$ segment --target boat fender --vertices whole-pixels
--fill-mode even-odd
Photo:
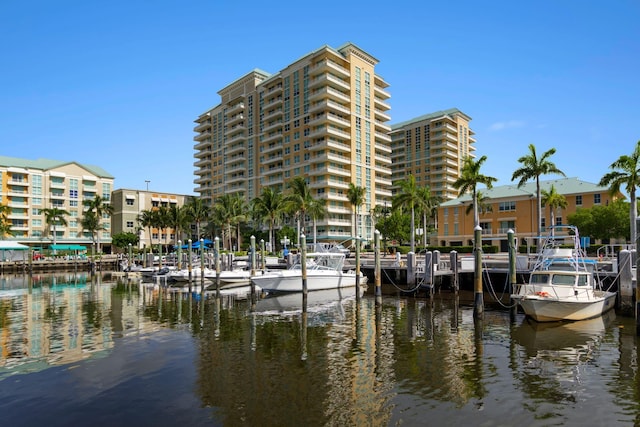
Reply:
[[[549,293],[545,291],[539,291],[541,292],[536,292],[536,295],[543,297],[548,297],[549,295]]]

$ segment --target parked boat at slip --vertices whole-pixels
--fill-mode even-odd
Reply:
[[[343,271],[345,259],[345,254],[336,252],[318,252],[306,254],[306,267],[307,291],[352,287],[356,285],[356,271]],[[299,292],[303,291],[302,276],[302,266],[299,258],[290,269],[267,272],[261,275],[252,276],[251,281],[265,292],[275,293],[288,292]],[[360,285],[366,284],[366,277],[360,273]]]
[[[587,260],[581,245],[577,226],[553,226],[543,244],[527,284],[519,285],[512,297],[520,305],[527,316],[539,322],[563,321],[564,320],[575,321],[593,318],[601,315],[614,307],[617,293],[603,290],[597,275],[596,263]],[[572,248],[560,247],[568,241],[572,243]]]

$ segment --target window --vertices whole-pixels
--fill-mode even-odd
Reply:
[[[601,194],[597,193],[599,194],[594,194],[594,204],[600,204],[601,202]]]
[[[132,199],[127,199],[126,201],[126,205],[129,206],[133,206],[134,204],[134,200]]]
[[[582,204],[582,195],[577,195],[576,198],[576,204],[577,206],[581,206]]]
[[[133,228],[134,226],[134,225],[133,221],[127,221],[126,223],[126,227],[129,228]]]
[[[514,201],[509,201],[505,202],[500,202],[499,205],[499,210],[500,212],[509,211],[515,211],[516,209],[516,202]]]

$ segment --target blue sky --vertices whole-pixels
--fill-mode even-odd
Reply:
[[[115,187],[144,189],[149,179],[149,190],[193,194],[193,119],[220,102],[217,91],[254,68],[274,73],[323,44],[336,47],[351,41],[380,60],[376,70],[389,84],[392,124],[454,106],[471,116],[478,156],[488,156],[482,172],[499,179],[497,185],[507,185],[531,142],[541,153],[553,147],[558,151],[551,159],[566,175],[597,183],[619,156],[631,153],[640,136],[640,1],[628,0],[580,2],[576,0],[500,1],[349,1],[299,2],[164,1],[9,1],[0,2],[0,155],[33,159],[40,157],[99,165],[115,176]]]

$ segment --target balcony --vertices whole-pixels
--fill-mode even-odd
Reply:
[[[311,70],[314,74],[319,73],[323,73],[332,72],[346,78],[350,77],[350,71],[339,64],[335,62],[328,59],[324,59],[313,66]]]
[[[264,115],[263,119],[266,123],[266,121],[274,119],[278,117],[282,117],[283,115],[283,109],[281,108],[274,108],[267,111]]]
[[[244,111],[245,105],[244,107],[244,102],[239,102],[228,108],[226,112],[227,116],[229,116],[233,115],[242,111]]]
[[[237,144],[231,145],[225,148],[225,156],[229,156],[236,153],[243,152],[246,150],[245,144],[241,143]]]
[[[10,185],[23,186],[29,186],[29,183],[27,179],[16,179],[15,177],[11,179],[10,178],[9,183]]]
[[[390,146],[386,145],[387,144],[376,143],[375,146],[375,150],[378,152],[390,155],[393,151]]]
[[[194,129],[195,132],[201,132],[211,127],[211,121],[212,120],[208,119],[203,122],[198,124]]]
[[[242,122],[244,119],[244,115],[242,112],[236,114],[232,116],[229,116],[226,122],[226,126],[229,128],[238,123]]]
[[[311,93],[309,100],[311,102],[318,100],[326,99],[330,99],[335,101],[339,103],[342,102],[346,104],[350,103],[350,97],[343,93],[338,90],[328,87],[323,87]]]
[[[246,138],[244,135],[244,133],[237,133],[232,136],[225,141],[227,145],[233,144],[238,142],[242,142],[246,140]]]
[[[243,134],[246,130],[246,128],[242,122],[232,127],[228,127],[225,131],[225,135],[228,139],[229,138],[237,134]]]
[[[278,162],[282,163],[282,156],[280,155],[274,154],[276,155],[267,156],[263,158],[262,163],[264,165],[270,165],[274,163]]]
[[[28,197],[29,196],[29,192],[24,189],[20,187],[19,188],[9,187],[8,192],[8,196],[24,197]]]
[[[374,97],[374,105],[376,108],[377,109],[383,111],[387,111],[391,109],[390,105],[389,104],[384,102],[385,101],[377,97]]]
[[[232,175],[224,181],[229,185],[236,184],[243,182],[247,180],[247,177],[242,174],[235,174],[237,175]]]
[[[387,114],[382,111],[378,110],[379,109],[374,109],[374,111],[375,119],[380,121],[382,122],[386,122],[391,120],[391,117]]]
[[[238,172],[242,172],[246,171],[246,167],[243,161],[242,163],[237,163],[234,165],[230,167],[225,169],[225,173],[228,174],[237,174]]]
[[[268,133],[276,130],[281,128],[283,125],[283,121],[281,120],[274,120],[270,122],[269,122],[264,125],[262,130],[264,133]]]
[[[262,154],[268,154],[281,151],[283,148],[283,143],[280,141],[276,142],[271,143],[263,149]]]
[[[283,137],[283,132],[281,131],[277,131],[279,132],[273,132],[268,134],[264,136],[261,142],[263,143],[267,143],[274,142],[279,139]]]
[[[283,100],[282,96],[278,96],[276,97],[275,97],[265,101],[264,106],[264,108],[268,108],[277,106],[282,104],[282,100]]]
[[[202,141],[206,139],[211,137],[211,131],[209,130],[205,130],[207,131],[202,132],[194,137],[194,140],[197,141]]]
[[[378,86],[374,86],[374,92],[375,96],[383,100],[389,99],[391,97],[390,93],[386,91],[382,88]]]
[[[387,134],[386,134],[379,132],[375,132],[375,138],[377,141],[381,141],[386,142],[390,144],[391,142],[391,137]]]
[[[212,142],[208,139],[206,139],[194,145],[194,150],[199,151],[210,151]]]

